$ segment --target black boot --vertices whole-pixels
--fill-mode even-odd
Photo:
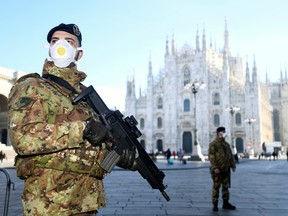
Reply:
[[[217,203],[213,203],[213,211],[217,212],[218,210],[218,204]]]
[[[228,200],[223,200],[223,209],[235,210],[237,208],[231,204],[230,204]]]

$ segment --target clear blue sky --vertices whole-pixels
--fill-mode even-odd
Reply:
[[[165,43],[167,35],[170,40],[173,34],[179,50],[186,42],[195,48],[195,39],[198,26],[200,37],[205,27],[207,42],[210,43],[210,37],[217,48],[222,49],[224,37],[225,16],[228,24],[230,46],[233,56],[239,55],[247,59],[251,70],[253,62],[253,55],[255,55],[259,75],[263,81],[267,70],[270,80],[279,80],[281,65],[284,72],[287,62],[288,38],[287,22],[288,18],[288,4],[286,0],[216,0],[117,0],[81,0],[44,1],[40,0],[7,0],[1,2],[0,13],[1,35],[0,45],[1,49],[0,60],[0,66],[27,72],[36,72],[41,73],[42,66],[49,50],[42,47],[47,44],[46,38],[48,30],[61,23],[75,23],[79,26],[83,36],[83,43],[84,55],[78,67],[87,73],[86,85],[92,84],[102,95],[109,106],[114,106],[123,111],[126,88],[126,80],[129,75],[135,75],[137,92],[139,88],[145,89],[149,57],[151,56],[154,76],[164,65]]]

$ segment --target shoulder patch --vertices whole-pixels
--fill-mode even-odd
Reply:
[[[22,108],[28,105],[32,100],[30,97],[23,97],[19,98],[19,99],[17,103],[18,107],[21,108]]]

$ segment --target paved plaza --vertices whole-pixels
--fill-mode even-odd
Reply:
[[[283,216],[288,215],[288,163],[287,159],[271,160],[242,159],[238,165],[235,173],[232,173],[232,186],[230,190],[231,194],[230,202],[238,207],[235,211],[223,210],[221,201],[218,212],[212,212],[211,195],[211,188],[212,182],[209,171],[209,162],[194,162],[188,161],[187,165],[176,161],[173,165],[169,165],[163,160],[157,162],[157,166],[165,172],[166,176],[164,181],[168,186],[166,190],[171,199],[168,203],[159,191],[151,189],[150,185],[142,178],[138,172],[124,171],[120,169],[116,169],[105,178],[105,185],[107,196],[107,207],[99,210],[98,216],[110,216],[114,215],[123,216],[136,215],[163,216],[161,215],[178,216],[198,215],[201,216],[218,215],[241,216]],[[16,176],[14,168],[5,167],[15,185],[15,190],[10,190],[10,200],[8,212],[9,216],[18,216],[22,215],[21,204],[21,192],[23,185],[23,181],[19,180]],[[5,197],[6,179],[4,174],[0,173],[0,184],[1,188],[0,195],[0,215],[2,215]]]

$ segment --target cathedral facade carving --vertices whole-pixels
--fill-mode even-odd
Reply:
[[[285,150],[287,143],[287,139],[284,134],[286,130],[281,117],[288,104],[283,99],[279,92],[288,90],[278,89],[277,99],[271,100],[271,92],[276,91],[278,84],[271,84],[267,79],[265,83],[260,81],[257,69],[255,56],[250,70],[249,62],[238,56],[232,56],[229,45],[229,34],[226,24],[224,34],[224,45],[221,51],[216,50],[211,44],[207,45],[205,32],[204,30],[201,41],[197,30],[195,49],[186,44],[178,51],[174,38],[170,41],[166,39],[165,65],[156,76],[153,75],[151,59],[149,65],[147,80],[147,90],[136,97],[135,88],[135,79],[130,77],[127,81],[127,90],[125,104],[125,113],[134,115],[139,123],[139,127],[143,134],[140,140],[147,152],[158,151],[164,151],[168,149],[177,151],[183,150],[187,153],[193,153],[195,144],[199,143],[203,154],[207,154],[209,144],[216,136],[216,128],[223,125],[228,133],[227,141],[232,145],[236,146],[238,153],[261,153],[263,142],[275,142],[275,134],[279,133],[279,138]],[[205,87],[193,92],[192,84],[204,84]],[[278,122],[275,118],[275,113],[278,113]],[[275,132],[275,125],[278,125],[278,132]],[[287,92],[284,97],[288,96]]]

